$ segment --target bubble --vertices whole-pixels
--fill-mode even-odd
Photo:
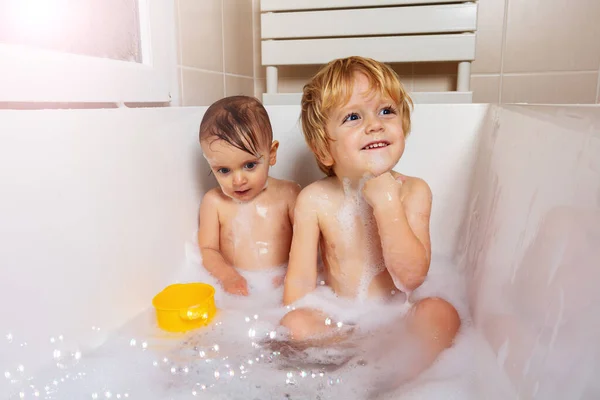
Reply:
[[[277,335],[275,331],[271,331],[269,334],[269,337],[272,339],[274,339],[276,336]]]
[[[258,320],[258,315],[255,314],[254,317],[255,320]]]
[[[339,321],[341,322],[337,322],[336,326],[339,328],[342,328],[343,324],[343,322]]]
[[[327,326],[331,325],[332,321],[329,317],[325,319],[325,325]]]
[[[218,352],[219,350],[219,346],[220,345],[216,344],[213,346],[214,351]]]

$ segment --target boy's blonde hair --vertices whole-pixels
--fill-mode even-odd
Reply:
[[[371,89],[391,98],[399,109],[403,122],[403,130],[406,137],[409,133],[411,125],[410,116],[413,103],[400,81],[397,74],[387,65],[369,58],[353,56],[346,58],[333,60],[323,67],[303,88],[301,119],[302,128],[307,143],[315,155],[319,168],[329,176],[334,176],[333,166],[326,166],[322,162],[329,154],[329,143],[331,139],[326,131],[326,125],[332,109],[345,105],[349,101],[352,94],[354,77],[354,73],[362,73],[368,78]]]

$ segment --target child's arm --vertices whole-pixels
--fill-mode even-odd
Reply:
[[[290,222],[293,226],[294,222],[295,204],[298,196],[301,190],[301,186],[300,185],[295,183],[291,183],[291,187],[289,196],[288,209],[288,214]]]
[[[422,180],[413,178],[405,183],[398,182],[390,172],[368,181],[364,189],[365,198],[373,208],[374,215],[377,222],[385,264],[398,288],[405,291],[413,291],[423,283],[428,272],[430,261],[431,248],[429,232],[429,225],[432,197],[429,186]]]
[[[248,295],[247,283],[243,277],[230,265],[224,259],[220,251],[219,239],[220,235],[220,226],[218,214],[218,194],[214,191],[210,191],[204,195],[201,205],[199,215],[200,222],[198,232],[198,241],[204,266],[208,271],[212,275],[220,282],[225,291],[233,294]]]
[[[320,233],[316,209],[312,203],[310,192],[310,186],[301,192],[297,198],[295,205],[295,213],[293,235],[289,261],[285,282],[283,303],[287,305],[295,302],[316,288],[318,244]]]

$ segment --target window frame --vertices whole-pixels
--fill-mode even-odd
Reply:
[[[54,102],[77,103],[147,103],[170,102],[172,106],[178,104],[178,90],[175,21],[175,6],[173,0],[138,0],[142,57],[142,63],[122,61],[34,48],[20,45],[0,44],[0,102]]]

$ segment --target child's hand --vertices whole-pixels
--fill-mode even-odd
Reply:
[[[236,295],[248,296],[248,292],[247,281],[242,276],[238,274],[231,277],[232,278],[225,279],[222,283],[223,288],[226,292],[231,294]]]
[[[368,180],[365,184],[362,191],[365,199],[370,206],[374,208],[389,203],[397,203],[400,198],[400,190],[402,183],[396,180],[390,172],[388,172]]]

